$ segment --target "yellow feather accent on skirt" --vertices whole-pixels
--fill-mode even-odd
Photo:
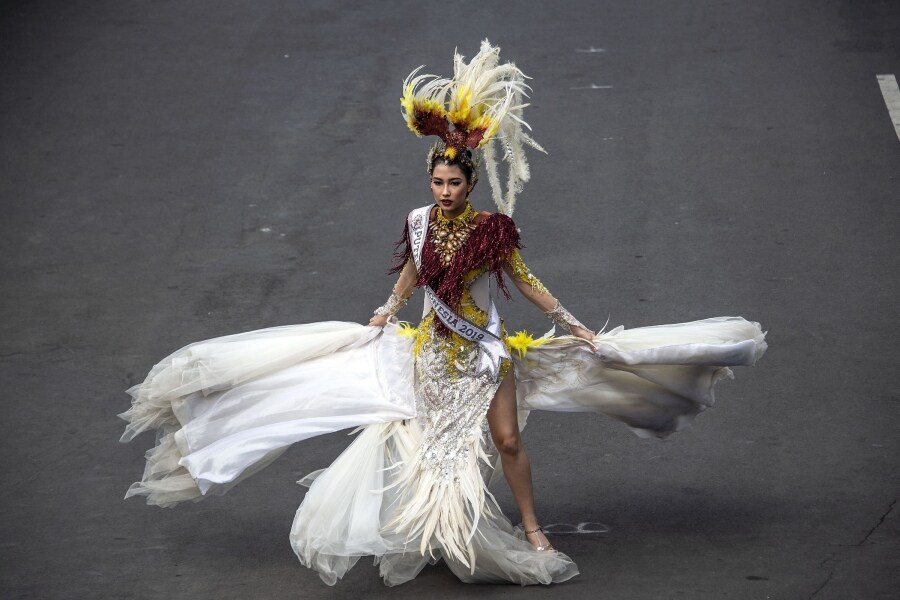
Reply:
[[[399,329],[397,330],[397,334],[403,337],[412,338],[417,338],[419,334],[417,327],[413,327],[410,323],[402,320],[399,324]]]
[[[508,348],[517,352],[520,358],[524,358],[529,348],[540,346],[550,341],[553,337],[543,337],[535,340],[531,334],[524,330],[516,332],[514,336],[508,336],[505,341]]]

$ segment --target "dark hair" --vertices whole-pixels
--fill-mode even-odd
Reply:
[[[436,165],[441,164],[458,167],[463,173],[468,183],[474,187],[478,179],[476,167],[473,163],[472,151],[466,149],[465,151],[458,154],[452,159],[440,154],[434,158],[429,166],[429,174],[432,174]]]

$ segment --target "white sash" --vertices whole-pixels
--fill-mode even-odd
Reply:
[[[431,303],[436,314],[443,324],[462,337],[479,345],[479,353],[476,373],[488,372],[496,379],[499,374],[500,359],[510,357],[501,338],[501,324],[498,312],[492,298],[489,306],[487,328],[483,329],[454,312],[429,286],[425,286],[426,299]],[[410,211],[408,218],[409,236],[412,254],[417,270],[421,268],[421,257],[428,224],[428,217],[433,204]]]
[[[409,212],[408,219],[409,235],[413,258],[417,269],[420,269],[422,249],[424,246],[424,241],[429,221],[428,221],[431,208],[436,205],[431,204]]]

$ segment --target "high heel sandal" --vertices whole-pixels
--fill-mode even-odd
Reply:
[[[534,547],[535,551],[540,552],[554,552],[556,551],[548,539],[546,544],[545,544]],[[539,532],[543,534],[543,530],[541,526],[540,526],[532,530],[523,530],[526,537],[529,535],[535,534]],[[546,534],[545,537],[546,540]]]

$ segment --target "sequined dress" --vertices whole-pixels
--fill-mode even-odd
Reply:
[[[397,456],[398,470],[387,475],[386,487],[396,490],[397,496],[382,519],[382,529],[400,537],[400,544],[379,558],[384,581],[392,586],[410,579],[427,563],[442,557],[460,578],[469,582],[511,582],[523,584],[561,582],[577,574],[575,564],[563,553],[537,553],[502,513],[485,485],[498,462],[485,415],[511,362],[503,359],[497,373],[478,371],[479,346],[446,329],[427,300],[423,317],[415,331],[413,348],[417,418],[392,431],[393,438],[411,437],[414,456]],[[435,230],[429,227],[417,276],[417,285],[428,285],[461,316],[480,327],[488,325],[489,277],[493,274],[498,287],[503,290],[502,270],[538,289],[545,289],[526,267],[519,254],[519,234],[512,220],[502,215],[492,215],[475,224],[452,256],[442,251]],[[330,512],[327,506],[328,493],[318,494],[314,485],[295,518],[292,540],[302,562],[318,570],[330,584],[333,565],[320,563],[321,555],[305,544],[312,536],[308,529]],[[395,272],[408,263],[413,252],[408,228],[400,244]],[[352,482],[345,480],[326,487],[333,491]],[[432,224],[441,217],[435,209],[431,217]],[[345,469],[337,463],[330,468],[342,473]]]
[[[596,354],[572,336],[560,336],[502,361],[497,375],[477,370],[478,347],[446,329],[426,302],[423,318],[414,332],[392,323],[383,329],[348,323],[323,322],[267,329],[191,344],[158,363],[142,384],[131,389],[132,408],[121,416],[129,422],[123,442],[148,429],[157,429],[157,445],[148,452],[144,478],[130,487],[127,495],[146,495],[148,503],[163,506],[223,493],[273,461],[291,444],[330,431],[361,426],[354,441],[332,465],[301,480],[310,487],[294,518],[289,540],[299,560],[332,586],[363,556],[373,556],[386,585],[398,585],[415,577],[428,564],[443,560],[463,582],[542,584],[565,581],[578,573],[575,563],[560,552],[536,552],[502,513],[486,486],[497,462],[485,415],[504,374],[515,368],[518,408],[524,413],[535,409],[598,412],[622,421],[640,435],[665,436],[681,428],[713,402],[713,384],[731,374],[729,366],[753,364],[766,349],[760,326],[738,317],[719,317],[696,322],[625,330],[621,327],[595,336]],[[467,319],[483,328],[488,318],[489,278],[505,294],[504,273],[525,291],[547,292],[520,259],[518,232],[509,217],[493,215],[479,222],[449,262],[426,240],[415,284],[426,285]],[[397,257],[399,271],[411,257],[408,228]]]

